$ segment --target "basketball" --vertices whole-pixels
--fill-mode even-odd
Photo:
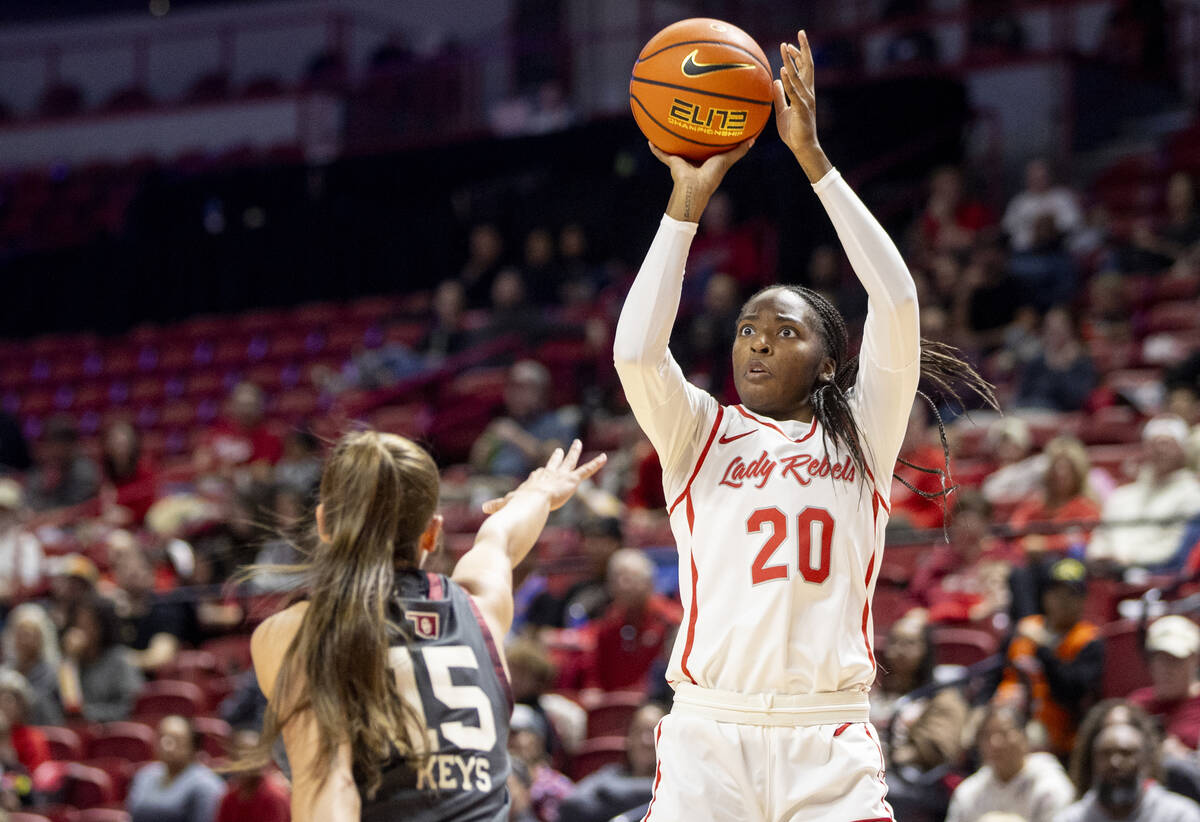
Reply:
[[[772,111],[772,73],[765,54],[750,36],[732,24],[710,18],[691,18],[672,24],[655,35],[642,50],[634,66],[630,86],[630,104],[638,126],[651,143],[663,151],[698,162],[729,149],[761,132]]]

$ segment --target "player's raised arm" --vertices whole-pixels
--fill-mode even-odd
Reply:
[[[581,466],[576,465],[582,449],[581,441],[575,440],[567,452],[557,448],[544,467],[536,469],[521,485],[504,497],[484,503],[484,511],[490,515],[480,528],[473,545],[457,563],[451,578],[473,597],[489,626],[499,630],[499,636],[506,634],[511,626],[513,610],[512,589],[512,569],[523,560],[538,538],[550,512],[564,505],[575,492],[582,481],[592,476],[605,464],[606,455],[602,454]]]
[[[754,140],[748,140],[730,151],[710,157],[699,168],[680,157],[665,154],[652,145],[651,150],[670,170],[674,185],[664,218],[627,297],[618,322],[614,344],[615,367],[634,415],[659,455],[668,488],[674,475],[688,470],[702,442],[702,434],[712,423],[718,403],[707,393],[689,384],[667,347],[678,310],[686,260],[701,214],[729,168],[748,151]]]
[[[854,270],[869,297],[856,387],[859,422],[879,464],[891,466],[898,452],[919,378],[921,350],[916,286],[905,263],[892,240],[826,158],[816,135],[814,72],[813,61],[806,34],[801,31],[796,45],[781,44],[783,67],[774,85],[777,129],[807,175],[830,218]]]

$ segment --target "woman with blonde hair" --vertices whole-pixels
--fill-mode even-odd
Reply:
[[[29,683],[35,696],[30,708],[30,723],[36,725],[52,725],[62,722],[62,715],[55,694],[58,684],[58,670],[60,659],[58,632],[44,608],[36,603],[25,603],[16,607],[9,615],[0,639],[4,665],[21,673]]]
[[[1070,436],[1058,436],[1044,447],[1045,468],[1042,479],[1042,492],[1020,503],[1010,518],[1010,525],[1020,533],[1035,526],[1051,531],[1047,533],[1028,533],[1021,538],[1021,545],[1028,554],[1046,551],[1065,552],[1074,544],[1086,545],[1090,538],[1092,527],[1099,519],[1101,508],[1091,492],[1089,482],[1090,462],[1085,448],[1079,440]]]
[[[271,617],[256,630],[251,644],[255,670],[269,705],[256,758],[265,760],[274,742],[282,736],[293,777],[292,818],[297,822],[355,820],[506,820],[509,812],[507,734],[512,703],[503,657],[493,638],[505,636],[513,619],[512,570],[534,545],[550,511],[566,503],[581,482],[603,466],[604,455],[576,468],[581,446],[576,440],[565,455],[560,448],[511,494],[483,506],[490,515],[449,577],[421,571],[422,562],[438,546],[443,518],[436,513],[440,483],[435,463],[423,449],[403,437],[367,431],[344,436],[333,449],[323,470],[316,516],[318,543],[302,570],[308,598]]]

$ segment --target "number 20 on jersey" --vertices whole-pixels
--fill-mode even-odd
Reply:
[[[834,523],[829,512],[822,508],[807,507],[795,517],[796,562],[800,574],[807,583],[822,584],[829,577]],[[751,585],[790,579],[791,567],[788,562],[771,564],[777,551],[789,538],[789,517],[777,507],[755,509],[748,519],[746,525],[748,534],[770,533],[767,539],[754,558],[751,568]]]

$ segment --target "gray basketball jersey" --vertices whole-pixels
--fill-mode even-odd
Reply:
[[[445,576],[416,571],[399,572],[389,614],[393,622],[408,626],[409,639],[396,635],[391,643],[391,662],[404,697],[423,715],[428,755],[409,761],[394,757],[383,769],[382,784],[374,798],[362,797],[362,822],[389,822],[402,819],[408,822],[506,822],[509,812],[507,739],[512,703],[511,691],[492,637],[469,595]]]

